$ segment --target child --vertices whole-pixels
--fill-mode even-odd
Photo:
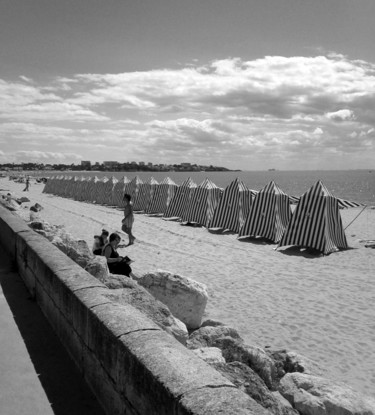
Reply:
[[[96,255],[102,255],[102,251],[105,245],[108,243],[108,239],[109,233],[107,230],[103,229],[101,234],[100,236],[96,235],[94,236],[94,240],[93,253]]]
[[[124,212],[124,217],[122,221],[122,230],[127,234],[129,238],[129,242],[128,245],[132,245],[133,244],[135,239],[136,239],[132,233],[132,228],[134,221],[133,207],[131,201],[131,197],[129,194],[125,194],[124,197],[124,205],[125,203]]]

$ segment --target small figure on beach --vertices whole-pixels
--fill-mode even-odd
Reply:
[[[117,249],[121,241],[121,237],[116,233],[112,233],[109,237],[109,241],[106,245],[103,250],[103,254],[102,255],[106,257],[108,266],[110,273],[115,274],[124,275],[132,278],[132,268],[130,267],[130,263],[133,262],[130,258],[126,256],[124,257],[120,256]]]
[[[102,253],[104,246],[108,243],[108,239],[109,233],[106,229],[102,229],[102,231],[101,235],[95,235],[94,238],[93,253],[96,255],[102,255]]]
[[[29,175],[28,177],[27,175],[26,182],[26,187],[22,190],[25,191],[29,191],[30,183]]]
[[[123,199],[125,204],[124,211],[124,217],[122,221],[122,230],[127,234],[129,238],[129,242],[128,245],[132,245],[133,244],[135,239],[136,239],[132,233],[132,229],[134,221],[133,206],[131,200],[131,195],[127,194],[125,194]]]

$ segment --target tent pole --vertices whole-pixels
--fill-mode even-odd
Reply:
[[[362,212],[366,209],[367,205],[366,204],[363,208],[353,220],[344,228],[344,231],[355,221]]]

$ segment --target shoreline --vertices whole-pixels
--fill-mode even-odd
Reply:
[[[137,274],[160,269],[170,271],[206,284],[209,294],[205,317],[218,320],[237,329],[246,342],[262,347],[287,348],[317,362],[326,369],[324,376],[334,381],[340,381],[369,396],[374,395],[375,383],[375,339],[373,335],[375,316],[373,308],[375,292],[372,276],[375,270],[375,252],[365,247],[362,241],[375,239],[375,209],[368,209],[347,228],[346,235],[351,249],[334,253],[325,257],[315,257],[293,252],[274,251],[275,245],[266,244],[259,241],[237,240],[237,235],[229,233],[219,234],[208,232],[205,228],[182,226],[179,223],[141,214],[135,214],[134,233],[137,239],[134,245],[122,250],[134,260],[133,269]],[[1,194],[8,189],[16,197],[27,196],[31,201],[22,205],[38,203],[44,208],[39,214],[42,219],[54,225],[61,225],[76,238],[83,239],[91,246],[95,235],[105,226],[110,232],[120,230],[122,211],[114,208],[66,199],[42,193],[43,184],[32,183],[29,192],[21,192],[25,185],[0,178]],[[352,221],[360,208],[341,211],[344,228]]]

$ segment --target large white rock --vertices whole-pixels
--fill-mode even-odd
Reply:
[[[279,388],[280,393],[303,415],[375,415],[375,399],[359,394],[349,387],[343,384],[336,384],[331,381],[321,377],[295,372],[286,374],[281,380]]]
[[[168,306],[172,314],[184,323],[188,329],[195,329],[200,327],[208,298],[207,290],[205,285],[197,282],[189,278],[180,276],[166,271],[159,270],[155,272],[150,272],[145,274],[136,281],[149,291],[153,296],[164,304]]]
[[[109,271],[106,257],[102,256],[94,256],[87,264],[85,268],[86,271],[88,272],[100,281],[105,284],[106,283],[108,279],[110,274]]]

